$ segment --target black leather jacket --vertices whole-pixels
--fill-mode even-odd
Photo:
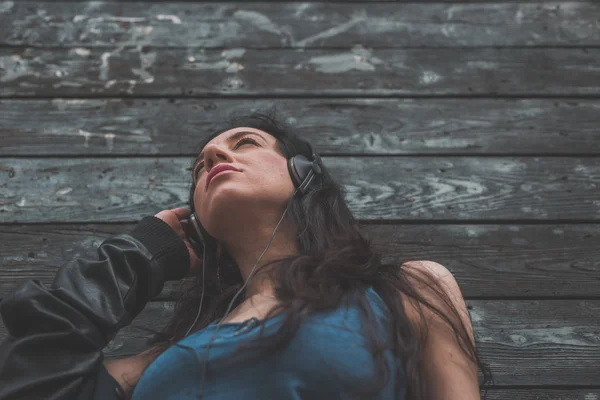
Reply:
[[[168,224],[158,218],[150,216],[141,220],[129,234],[120,234],[105,240],[98,248],[99,260],[72,259],[60,267],[50,288],[36,280],[29,280],[20,286],[0,303],[0,312],[9,335],[0,345],[0,400],[119,399],[126,397],[122,388],[104,367],[102,350],[123,326],[127,326],[140,312],[148,301],[160,293],[165,281],[182,279],[188,272],[190,263],[188,251],[183,241]]]

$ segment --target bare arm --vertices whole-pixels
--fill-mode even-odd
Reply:
[[[419,321],[418,311],[423,313],[429,326],[429,333],[424,348],[424,377],[428,391],[427,398],[434,400],[480,400],[477,370],[477,365],[464,353],[459,344],[452,329],[447,322],[423,305],[422,312],[415,308],[409,303],[405,303],[407,312],[412,320]],[[403,265],[419,269],[425,269],[438,277],[460,315],[462,322],[466,327],[472,343],[474,343],[474,335],[467,308],[460,289],[452,273],[440,264],[432,261],[411,261]],[[424,288],[420,292],[425,298],[443,310],[449,308],[435,296],[429,289]],[[446,312],[447,317],[452,318],[452,314]]]
[[[109,373],[129,395],[132,393],[135,386],[146,368],[157,356],[157,354],[151,351],[155,348],[150,348],[136,355],[114,360],[105,360],[104,365]]]

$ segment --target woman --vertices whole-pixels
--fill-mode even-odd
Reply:
[[[100,261],[72,261],[60,269],[50,290],[34,280],[5,300],[0,308],[10,335],[0,347],[0,398],[38,398],[229,399],[369,398],[378,399],[479,399],[477,366],[484,372],[484,385],[489,376],[477,353],[469,317],[458,285],[447,269],[432,261],[413,261],[398,265],[382,264],[349,211],[341,191],[311,147],[270,114],[255,113],[234,120],[201,143],[201,152],[193,162],[189,209],[166,210],[142,220],[129,234],[118,235],[100,245]],[[164,281],[185,278],[172,320],[151,342],[151,349],[130,358],[102,362],[101,349],[142,310],[146,302],[161,291]],[[44,350],[63,363],[48,362]],[[28,371],[28,378],[21,378],[17,370]],[[191,215],[197,217],[196,230],[191,225]],[[26,312],[30,322],[15,317]],[[297,167],[287,161],[295,158]]]

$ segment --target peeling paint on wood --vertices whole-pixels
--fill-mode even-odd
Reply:
[[[0,2],[0,13],[8,13],[12,11],[14,6],[14,2],[12,1],[2,1],[4,2]]]
[[[125,43],[114,49],[92,49],[88,57],[74,57],[71,50],[29,48],[20,50],[0,49],[0,96],[33,96],[154,95],[207,96],[218,92],[221,96],[250,95],[342,95],[349,96],[430,95],[545,96],[600,95],[600,68],[600,48],[586,49],[450,49],[420,50],[368,49],[358,45],[348,52],[317,50],[270,50],[236,49],[234,55],[218,50],[164,49],[151,50],[139,44],[134,48],[126,47]],[[498,66],[493,71],[476,63],[482,58]],[[62,70],[60,78],[54,73]]]
[[[16,46],[60,44],[64,46],[107,47],[117,42],[136,40],[138,29],[154,28],[150,36],[154,47],[244,47],[261,48],[287,47],[302,48],[309,47],[332,48],[349,47],[361,42],[364,46],[407,47],[532,46],[598,46],[600,42],[600,31],[595,21],[600,13],[593,1],[558,1],[518,3],[466,2],[452,4],[415,2],[409,3],[378,3],[356,2],[322,3],[284,2],[275,7],[268,3],[238,2],[211,3],[127,2],[108,2],[42,2],[24,3],[2,2],[0,8],[0,34],[0,42]],[[30,12],[30,7],[37,9],[36,13]]]
[[[372,56],[371,50],[365,49],[361,46],[357,45],[349,52],[325,56],[311,57],[306,64],[299,64],[294,67],[295,70],[304,69],[307,64],[311,64],[315,71],[330,74],[348,72],[352,70],[365,71],[375,71],[375,65],[384,63],[381,59]]]
[[[483,360],[490,363],[498,389],[491,392],[490,400],[598,400],[597,372],[600,368],[599,290],[600,148],[598,125],[600,86],[600,7],[589,1],[440,2],[283,2],[276,7],[266,2],[0,2],[0,156],[0,225],[0,297],[17,283],[33,278],[48,283],[67,257],[92,256],[104,237],[129,230],[136,219],[187,202],[190,163],[201,135],[217,126],[231,111],[248,104],[255,109],[275,102],[291,114],[286,120],[316,146],[333,176],[339,180],[354,216],[368,223],[361,227],[388,262],[431,259],[448,267],[463,289]],[[143,313],[103,350],[108,359],[143,351],[148,334],[141,328],[165,323],[173,309],[174,281],[167,283],[158,301],[149,303]],[[565,382],[579,389],[556,389]],[[0,323],[0,339],[6,334]]]
[[[524,99],[498,100],[492,99],[313,99],[253,99],[252,106],[265,109],[275,104],[292,119],[288,121],[324,155],[380,154],[395,155],[428,154],[467,154],[471,155],[526,154],[600,155],[600,134],[598,130],[599,100]],[[102,138],[105,133],[112,133],[119,144],[110,154],[119,155],[142,154],[163,154],[192,156],[198,144],[198,138],[215,129],[229,114],[240,111],[247,106],[236,99],[185,99],[174,101],[163,99],[56,99],[50,100],[5,100],[0,103],[0,155],[68,155],[109,154]],[[93,140],[73,142],[74,137],[87,136]],[[240,53],[231,50],[231,55]]]
[[[355,217],[364,220],[425,220],[448,219],[467,221],[478,218],[496,221],[523,219],[541,221],[550,219],[561,220],[600,221],[600,203],[595,203],[600,183],[600,160],[595,158],[559,157],[530,158],[458,157],[449,156],[444,158],[428,157],[323,157],[325,164],[343,187],[346,200]],[[165,209],[186,202],[190,183],[188,168],[194,157],[178,158],[163,157],[159,159],[2,159],[0,168],[14,171],[15,176],[0,175],[0,181],[6,198],[0,206],[0,220],[4,222],[58,222],[67,219],[91,221],[117,221],[123,218],[140,218],[156,209]],[[57,187],[72,187],[73,191],[58,200],[54,194]],[[113,143],[109,133],[104,136],[108,152],[119,143]],[[118,205],[106,202],[111,194],[122,198]],[[148,176],[153,176],[153,191],[146,190]],[[526,190],[520,188],[525,181],[531,186]],[[35,180],[36,184],[33,193],[29,182]],[[31,193],[26,198],[26,204],[23,200],[23,193]],[[67,199],[73,207],[65,208]],[[116,172],[128,170],[126,175]]]

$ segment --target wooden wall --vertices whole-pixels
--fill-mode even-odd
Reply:
[[[482,355],[494,374],[496,386],[488,399],[599,400],[600,390],[600,3],[593,1],[416,2],[334,1],[317,3],[205,2],[42,2],[0,1],[0,297],[28,278],[50,283],[58,266],[72,257],[94,257],[97,246],[107,237],[130,230],[139,219],[164,209],[186,205],[190,163],[200,139],[233,110],[277,103],[318,150],[335,177],[342,183],[351,208],[388,261],[433,260],[452,270],[466,297]],[[104,351],[109,359],[142,351],[146,334],[141,328],[162,323],[173,309],[171,283]]]

